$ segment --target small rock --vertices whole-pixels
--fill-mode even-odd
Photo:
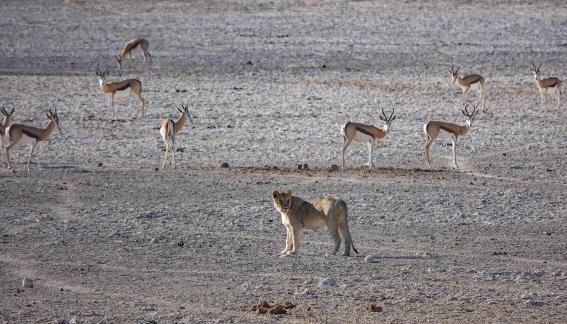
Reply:
[[[369,303],[367,306],[367,310],[370,312],[382,312],[383,310],[384,309],[380,306],[374,305],[376,304]]]
[[[337,284],[337,280],[333,278],[328,278],[321,280],[319,284],[321,286],[336,286]]]
[[[302,167],[304,167],[301,169],[305,170],[309,170],[309,168],[308,164],[305,163],[305,165],[304,163]]]
[[[165,240],[165,236],[161,235],[159,235],[157,236],[153,238],[152,237],[151,243],[153,244],[158,243],[164,240]]]
[[[182,247],[184,246],[184,241],[183,240],[179,240],[177,243],[177,246]]]
[[[544,304],[543,302],[530,299],[530,300],[525,301],[525,304],[528,306],[539,307],[544,306]]]
[[[297,164],[297,168],[298,170],[302,170],[303,169],[303,165],[301,164]]]
[[[103,163],[102,162],[98,162],[97,167],[102,167],[103,165]]]
[[[364,262],[367,263],[378,263],[380,261],[378,256],[372,255],[368,255],[364,258]]]
[[[339,169],[338,165],[334,164],[332,164],[328,169],[329,172],[335,172],[339,170]]]
[[[222,168],[229,168],[230,167],[228,163],[227,162],[223,162],[220,166]]]
[[[32,278],[28,277],[24,277],[22,283],[22,287],[27,288],[33,288],[33,282]]]

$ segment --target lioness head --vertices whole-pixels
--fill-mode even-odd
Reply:
[[[288,211],[291,207],[291,204],[292,190],[288,190],[286,193],[282,192],[274,191],[272,194],[273,201],[275,208],[279,211],[284,213]]]

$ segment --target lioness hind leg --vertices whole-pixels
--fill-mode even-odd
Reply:
[[[346,223],[340,225],[344,225],[339,227],[339,230],[344,241],[344,251],[343,255],[346,256],[350,256],[350,254],[352,246],[352,242]]]
[[[332,255],[336,255],[339,249],[341,243],[341,239],[340,239],[338,230],[336,222],[332,221],[327,222],[327,227],[332,238],[333,239],[334,247],[331,253]]]

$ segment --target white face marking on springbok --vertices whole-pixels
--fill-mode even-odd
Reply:
[[[427,137],[427,141],[424,146],[424,154],[429,168],[431,165],[429,154],[429,149],[432,143],[440,136],[446,135],[451,136],[453,152],[453,164],[456,169],[458,168],[456,157],[456,147],[458,138],[465,136],[468,132],[472,124],[478,108],[473,104],[473,111],[469,112],[465,103],[462,113],[468,118],[462,125],[440,121],[430,121],[424,125],[424,132]]]
[[[9,142],[8,146],[6,148],[6,161],[8,169],[12,170],[10,155],[10,149],[19,143],[30,144],[30,151],[27,165],[27,169],[29,172],[30,166],[31,158],[36,147],[48,138],[54,128],[57,127],[60,133],[62,133],[59,124],[58,114],[56,108],[53,112],[50,108],[46,113],[49,122],[42,128],[41,128],[18,124],[11,124],[6,131],[7,138]],[[38,148],[37,159],[38,167],[41,168],[39,157],[39,150]]]
[[[135,94],[138,98],[140,102],[140,112],[139,117],[143,117],[144,113],[145,99],[141,96],[142,88],[142,84],[140,80],[136,79],[128,79],[110,82],[105,80],[106,77],[110,72],[107,66],[105,71],[100,70],[97,64],[96,74],[99,80],[99,85],[102,93],[110,96],[111,104],[111,120],[115,120],[115,110],[114,105],[115,97],[117,92],[124,91],[130,89],[131,93]]]
[[[120,70],[121,70],[123,61],[127,58],[130,65],[132,58],[132,53],[135,49],[140,48],[144,59],[144,63],[146,63],[146,57],[151,65],[152,58],[148,50],[149,46],[149,42],[143,38],[135,38],[126,42],[123,46],[120,52],[119,56],[114,56]]]
[[[0,147],[2,159],[4,155],[5,146],[4,137],[5,139],[6,130],[12,123],[12,116],[14,112],[15,108],[14,109],[13,105],[11,111],[8,111],[5,106],[3,106],[0,111],[4,117],[4,121],[0,123],[0,128],[1,148]]]
[[[551,77],[540,79],[541,75],[540,69],[542,64],[536,67],[536,65],[532,62],[530,69],[533,73],[536,85],[540,93],[541,100],[544,107],[544,111],[547,112],[547,105],[548,89],[554,89],[556,93],[557,97],[557,114],[559,111],[560,101],[562,93],[562,81],[555,77]]]
[[[384,121],[385,125],[381,127],[376,127],[372,125],[367,125],[348,121],[342,128],[343,144],[341,152],[342,156],[342,167],[344,170],[345,164],[345,154],[346,150],[353,141],[358,142],[367,143],[369,154],[369,160],[368,165],[371,170],[372,166],[372,152],[375,141],[384,138],[391,128],[392,121],[395,120],[396,116],[394,116],[394,110],[393,108],[389,118],[385,113],[382,108],[382,114],[379,118]]]
[[[462,91],[462,95],[463,103],[466,102],[466,94],[470,88],[475,88],[479,94],[477,105],[483,100],[483,92],[485,85],[486,80],[482,75],[476,74],[463,74],[458,67],[455,71],[455,66],[451,66],[449,72],[451,76],[451,84],[457,84]],[[485,108],[483,105],[483,111]]]
[[[188,109],[189,105],[186,105],[182,103],[181,108],[175,107],[180,114],[178,118],[174,120],[168,118],[163,120],[160,127],[160,133],[165,145],[165,152],[163,161],[162,165],[162,169],[165,167],[169,150],[169,140],[172,144],[173,164],[173,168],[177,167],[176,166],[175,157],[175,145],[176,135],[180,132],[184,125],[187,119],[192,123],[194,123],[189,113]]]

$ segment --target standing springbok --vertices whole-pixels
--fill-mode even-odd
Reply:
[[[160,133],[165,145],[165,153],[163,162],[162,169],[164,168],[166,163],[169,147],[169,141],[170,139],[172,144],[173,162],[173,168],[177,167],[176,166],[175,157],[175,137],[180,131],[183,127],[187,119],[192,123],[194,123],[189,113],[188,109],[189,105],[185,105],[181,102],[181,109],[178,107],[174,107],[180,112],[180,116],[175,120],[167,118],[162,121],[160,129]]]
[[[383,109],[382,108],[382,114],[379,118],[387,124],[379,128],[374,126],[351,122],[347,122],[342,128],[343,141],[342,152],[342,168],[344,171],[345,163],[345,152],[348,147],[353,141],[358,142],[367,143],[369,154],[369,160],[368,165],[371,170],[372,168],[372,154],[375,141],[384,138],[390,129],[392,121],[395,120],[396,116],[394,116],[394,108],[388,118]]]
[[[3,158],[5,148],[5,144],[4,139],[6,131],[7,128],[11,125],[12,121],[12,115],[14,111],[15,108],[13,106],[10,112],[7,111],[5,106],[4,105],[0,111],[4,117],[4,119],[3,123],[0,123],[0,127],[1,147],[1,151],[2,151],[1,155]]]
[[[19,143],[30,144],[30,151],[27,166],[27,170],[30,171],[30,166],[31,158],[35,148],[38,147],[37,154],[37,160],[38,168],[41,168],[39,157],[39,144],[47,139],[56,125],[60,133],[62,133],[59,124],[58,114],[56,108],[53,113],[50,108],[46,113],[49,122],[42,128],[35,127],[18,124],[13,124],[6,129],[6,133],[9,144],[6,148],[6,160],[8,169],[12,170],[11,165],[11,161],[9,152],[12,147]]]
[[[123,91],[129,89],[139,98],[141,106],[140,111],[140,117],[144,117],[144,106],[145,102],[141,95],[142,88],[142,84],[140,80],[136,79],[127,79],[118,81],[114,81],[110,82],[105,80],[106,77],[110,72],[107,65],[105,71],[99,70],[98,64],[97,67],[96,74],[99,79],[100,88],[102,93],[110,96],[112,113],[111,120],[115,120],[115,113],[114,104],[115,96],[117,91]]]
[[[467,118],[464,124],[457,124],[440,121],[430,121],[424,125],[424,131],[427,137],[427,141],[424,148],[425,157],[429,167],[431,167],[431,163],[429,155],[429,148],[431,145],[439,135],[450,135],[452,140],[453,156],[453,163],[456,170],[458,167],[456,159],[456,147],[458,138],[465,136],[469,131],[469,130],[472,125],[473,119],[477,111],[476,110],[477,106],[473,105],[473,111],[469,113],[467,108],[467,104],[464,104],[464,108],[462,112]]]
[[[468,90],[474,85],[476,85],[479,95],[479,99],[476,105],[482,101],[483,97],[483,91],[485,84],[485,78],[478,74],[465,74],[461,72],[459,67],[455,71],[455,67],[451,65],[451,69],[449,71],[451,75],[451,83],[453,84],[457,83],[462,91],[463,98],[463,102],[466,102],[466,98],[465,96]],[[483,109],[485,108],[483,105]]]
[[[561,89],[562,81],[555,77],[551,77],[540,79],[540,73],[541,63],[537,68],[533,61],[530,70],[533,72],[537,87],[540,93],[541,98],[544,105],[545,112],[547,112],[547,101],[548,89],[554,88],[557,94],[557,113],[559,112],[559,108],[561,95]]]
[[[121,71],[122,67],[122,64],[126,57],[130,65],[132,58],[132,52],[139,46],[142,52],[144,59],[144,63],[146,62],[146,58],[148,58],[151,65],[152,58],[148,50],[149,46],[149,42],[143,38],[135,38],[126,42],[123,46],[120,52],[120,56],[114,56],[117,62],[118,66]]]

